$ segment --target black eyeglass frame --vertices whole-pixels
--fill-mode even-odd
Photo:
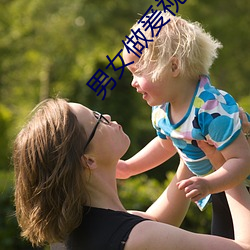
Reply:
[[[103,122],[105,124],[110,124],[110,121],[107,119],[100,113],[96,111],[93,111],[93,113],[95,117],[96,119],[97,117],[97,122],[92,131],[86,144],[84,148],[84,153],[86,149],[92,140],[96,132],[98,126],[100,122]]]

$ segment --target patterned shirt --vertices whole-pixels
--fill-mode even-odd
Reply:
[[[195,92],[187,112],[180,122],[172,124],[169,118],[170,103],[152,107],[152,123],[157,132],[158,136],[163,139],[171,138],[180,156],[184,161],[190,170],[195,174],[201,176],[210,173],[212,169],[212,165],[202,150],[197,145],[197,140],[205,140],[210,144],[214,145],[218,150],[222,150],[232,143],[238,136],[241,130],[241,122],[239,116],[239,110],[237,104],[231,95],[224,91],[217,89],[210,84],[210,78],[205,75],[201,76],[196,88]]]

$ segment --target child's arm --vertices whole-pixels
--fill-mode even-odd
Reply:
[[[173,142],[169,139],[164,140],[158,137],[155,137],[152,141],[148,143],[145,147],[132,157],[129,159],[125,161],[121,160],[118,162],[117,169],[116,177],[119,179],[125,179],[130,177],[131,176],[136,175],[151,169],[161,164],[173,156],[176,152],[176,150],[172,143]]]
[[[193,177],[189,179],[179,182],[178,187],[186,192],[186,197],[191,198],[194,202],[204,197],[210,193],[215,193],[223,191],[231,188],[239,184],[245,180],[250,173],[250,150],[249,145],[246,140],[242,132],[235,140],[233,143],[220,152],[225,159],[225,163],[216,171],[204,177]]]

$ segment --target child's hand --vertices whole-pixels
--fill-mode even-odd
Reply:
[[[119,179],[126,179],[130,177],[131,176],[130,173],[128,165],[127,166],[126,161],[122,160],[119,160],[118,165],[117,163],[116,174],[116,178]]]
[[[181,180],[181,181],[177,183],[177,187],[181,190],[184,190],[185,194],[186,192],[186,197],[191,199],[193,202],[200,200],[200,199],[205,197],[210,193],[209,184],[207,180],[203,177],[199,177],[195,176],[185,180]]]

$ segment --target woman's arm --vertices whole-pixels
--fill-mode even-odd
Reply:
[[[250,244],[249,230],[250,220],[250,198],[245,187],[241,185],[230,190],[226,191],[229,205],[232,215],[235,228],[235,240],[232,240],[216,236],[198,234],[189,232],[166,224],[152,221],[145,221],[138,224],[134,227],[125,246],[125,250],[142,250],[146,249],[163,250],[184,250],[182,249],[191,250],[208,250],[212,249],[217,250],[223,249],[238,250],[250,250]]]
[[[131,213],[149,219],[165,223],[179,227],[181,224],[186,214],[190,204],[190,200],[185,197],[185,193],[177,188],[176,183],[181,180],[194,176],[188,169],[185,165],[182,160],[181,160],[178,168],[175,175],[168,186],[159,198],[148,208],[146,212],[136,211],[128,211]]]
[[[250,250],[250,235],[249,231],[250,215],[250,196],[248,191],[245,185],[240,185],[236,187],[225,191],[229,205],[232,216],[233,222],[234,227],[235,239],[241,242],[248,244]]]
[[[165,223],[179,227],[181,224],[186,214],[190,204],[190,200],[185,197],[185,193],[177,188],[176,183],[181,180],[194,176],[188,169],[185,165],[181,159],[179,166],[175,175],[168,186],[158,199],[148,208],[146,212],[134,211],[129,211],[130,213],[144,217],[156,221]]]
[[[184,179],[189,178],[193,175],[186,166],[181,159],[176,173],[171,182],[166,189],[158,199],[150,206],[146,212],[146,214],[150,215],[156,218],[157,221],[165,223],[176,226],[180,226],[186,214],[190,204],[190,199],[185,198],[185,193],[177,188],[177,182]]]
[[[250,133],[250,121],[249,119],[248,121],[249,113],[247,118],[247,115],[241,107],[239,109],[240,117],[242,124],[242,131],[247,135],[249,135]]]

